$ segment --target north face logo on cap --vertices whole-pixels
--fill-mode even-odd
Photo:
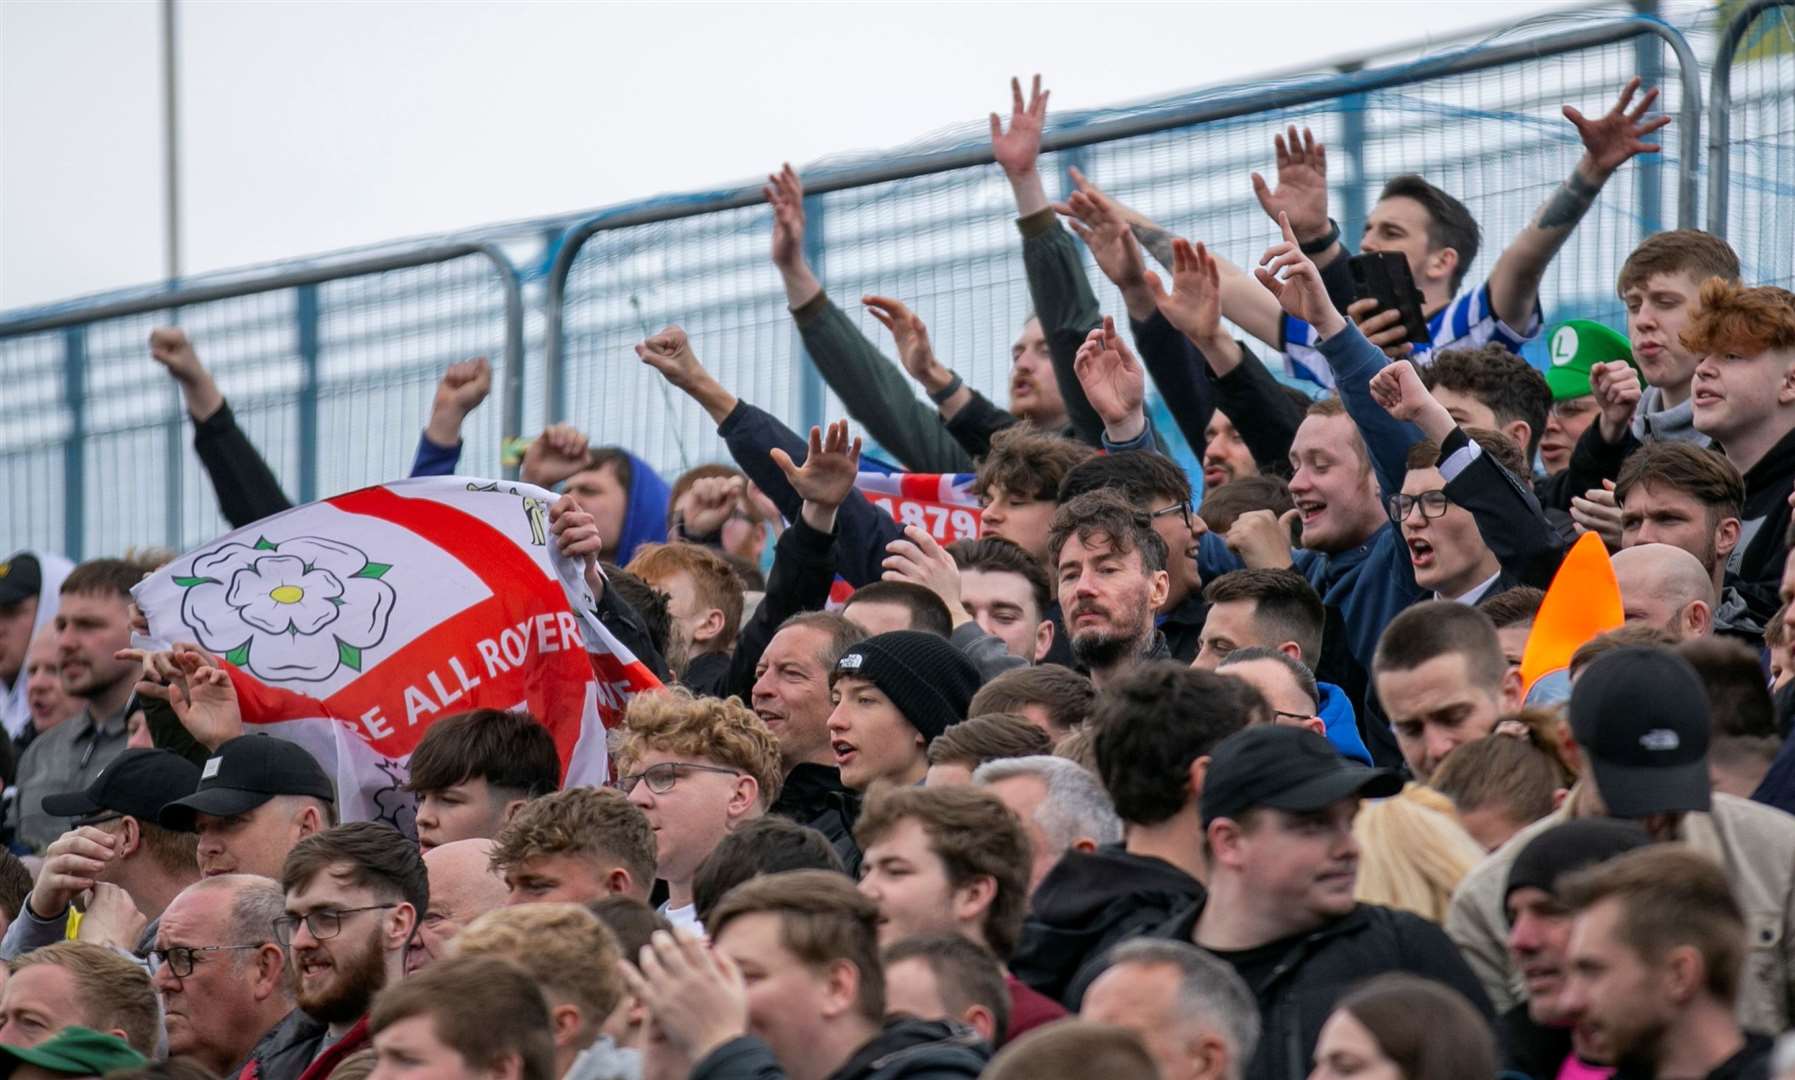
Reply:
[[[203,780],[211,779],[217,775],[222,763],[222,757],[212,757],[207,760],[204,765],[201,778]]]
[[[1653,751],[1671,751],[1677,749],[1680,745],[1680,738],[1676,732],[1668,729],[1655,729],[1640,736],[1640,745],[1645,749]]]
[[[838,663],[838,670],[845,671],[858,671],[862,665],[864,658],[863,654],[852,653],[842,656]]]

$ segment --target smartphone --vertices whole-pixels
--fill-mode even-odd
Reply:
[[[1396,252],[1361,253],[1350,258],[1349,263],[1355,285],[1355,299],[1371,298],[1376,300],[1380,309],[1394,309],[1401,312],[1407,341],[1417,345],[1431,343],[1431,336],[1423,310],[1423,297],[1415,285],[1405,256]]]

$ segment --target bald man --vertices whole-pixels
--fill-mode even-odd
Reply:
[[[1712,579],[1698,558],[1682,548],[1654,542],[1627,548],[1611,557],[1621,594],[1626,620],[1643,622],[1663,628],[1680,641],[1704,637],[1712,633],[1715,596]]]
[[[507,889],[503,878],[493,871],[490,862],[494,841],[488,837],[455,841],[432,848],[423,854],[429,885],[429,908],[419,924],[417,934],[406,955],[406,973],[414,972],[444,954],[444,948],[465,926],[481,915],[505,905]]]

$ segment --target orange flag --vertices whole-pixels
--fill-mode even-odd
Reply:
[[[1595,533],[1585,533],[1573,546],[1556,573],[1530,631],[1521,666],[1524,696],[1532,692],[1537,682],[1550,676],[1563,674],[1576,650],[1594,637],[1624,624],[1624,612],[1617,580],[1602,540]]]

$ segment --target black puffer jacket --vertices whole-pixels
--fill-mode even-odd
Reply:
[[[1019,943],[1010,963],[1011,972],[1025,984],[1076,1011],[1085,987],[1077,974],[1116,943],[1156,927],[1204,893],[1202,885],[1180,869],[1160,859],[1127,853],[1119,843],[1089,853],[1068,851],[1041,882],[1032,899]]]
[[[1245,1080],[1302,1080],[1307,1076],[1320,1029],[1341,997],[1365,978],[1399,970],[1432,979],[1461,992],[1486,1018],[1493,1020],[1493,1010],[1481,985],[1454,944],[1438,926],[1410,913],[1363,903],[1348,914],[1292,942],[1285,957],[1251,989],[1259,1003],[1263,1028],[1259,1047],[1245,1074]],[[1189,942],[1203,906],[1198,903],[1145,936]]]
[[[830,841],[850,875],[857,876],[862,855],[853,836],[853,828],[859,814],[860,796],[840,782],[839,768],[802,761],[793,767],[786,777],[778,798],[770,808],[770,812],[818,830]]]
[[[888,1021],[883,1030],[829,1076],[829,1080],[972,1080],[980,1074],[991,1055],[988,1046],[970,1029],[946,1023],[905,1018]],[[695,1065],[689,1080],[784,1080],[787,1075],[765,1043],[752,1036],[742,1036],[723,1045]]]

